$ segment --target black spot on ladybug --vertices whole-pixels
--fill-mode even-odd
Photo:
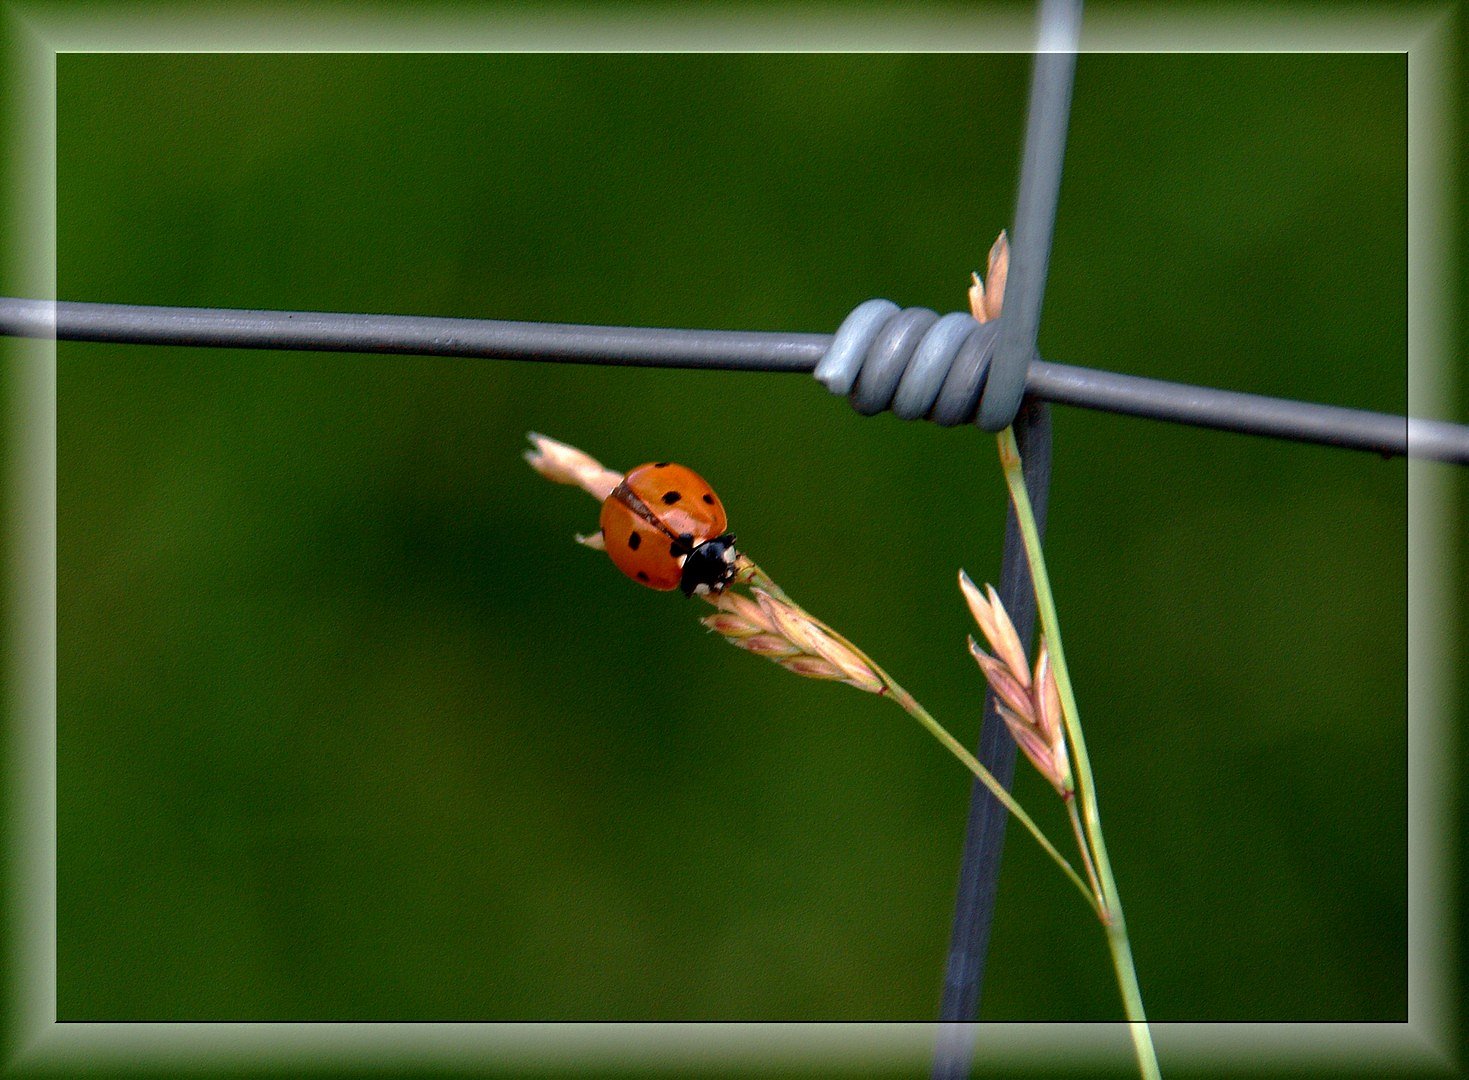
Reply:
[[[638,580],[644,582],[649,582],[649,575],[644,571],[639,570],[636,575]]]
[[[670,555],[676,558],[683,554],[685,549],[681,543],[676,540],[670,544]]]
[[[693,537],[692,533],[687,532],[682,534],[671,543],[670,548],[670,554],[676,558],[691,553],[694,548]]]
[[[629,549],[636,550],[640,547],[641,541],[641,536],[635,532],[629,536],[628,543]]]
[[[702,497],[703,502],[712,506],[715,502],[715,499],[711,493],[705,493]]]
[[[682,497],[680,492],[676,491],[668,491],[662,497],[663,504],[672,505],[680,501]]]
[[[655,468],[666,468],[670,463],[665,461],[655,463]]]

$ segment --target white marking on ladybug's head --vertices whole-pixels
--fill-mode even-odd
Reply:
[[[696,585],[693,591],[693,595],[704,596],[709,595],[712,591],[709,585],[701,583]]]

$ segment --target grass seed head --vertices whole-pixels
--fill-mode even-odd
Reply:
[[[1032,698],[1028,691],[1019,684],[1009,667],[986,652],[970,637],[968,642],[971,653],[981,669],[997,698],[1011,709],[1021,713],[1027,712],[1032,706]]]
[[[555,482],[578,486],[600,501],[604,500],[623,479],[621,474],[607,468],[589,455],[569,445],[531,431],[527,436],[534,448],[524,452],[524,458],[540,475]]]
[[[969,647],[995,697],[997,711],[1019,747],[1034,766],[1065,799],[1075,790],[1066,743],[1059,687],[1043,640],[1033,672],[1026,660],[1023,647],[998,595],[987,585],[983,594],[962,571],[959,584],[977,624],[997,655],[989,655],[970,637]]]
[[[738,642],[739,647],[771,659],[780,660],[795,659],[805,656],[798,647],[785,638],[770,634],[761,634]]]
[[[1056,770],[1052,749],[1040,736],[1030,721],[1002,704],[997,704],[997,710],[1016,743],[1031,763],[1064,798],[1066,792],[1062,773]]]
[[[848,681],[843,678],[843,673],[833,665],[820,658],[807,655],[801,655],[780,661],[781,665],[793,673],[809,678],[834,681]]]
[[[1028,690],[1031,683],[1031,676],[1024,649],[1016,631],[995,590],[987,584],[983,595],[964,571],[960,570],[959,584],[973,616],[987,642],[1021,687]]]
[[[794,673],[809,678],[840,681],[871,693],[880,693],[885,686],[871,666],[856,653],[817,626],[805,612],[759,588],[751,588],[754,600],[729,590],[710,600],[719,609],[716,614],[702,618],[702,623],[737,647],[775,660]]]
[[[727,589],[716,598],[715,603],[721,612],[750,627],[750,633],[776,633],[776,626],[756,601]]]
[[[999,318],[1002,309],[1008,266],[1008,240],[1006,232],[1002,231],[989,252],[986,274],[983,280],[977,272],[973,273],[969,296],[972,316],[981,324]]]
[[[1036,662],[1032,690],[1032,695],[1039,728],[1048,740],[1059,743],[1064,754],[1064,724],[1059,686],[1050,662],[1049,652],[1043,637]]]

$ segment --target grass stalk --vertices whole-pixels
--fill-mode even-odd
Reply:
[[[1077,809],[1075,797],[1065,799],[1068,814],[1088,878],[1096,896],[1100,898],[1104,894],[1098,881],[1094,862]],[[1098,914],[1106,923],[1106,916],[1099,907]]]
[[[1063,718],[1075,762],[1085,837],[1093,858],[1101,891],[1101,914],[1140,1070],[1146,1080],[1160,1080],[1161,1076],[1142,1001],[1119,894],[1103,836],[1094,781],[1066,661],[1054,601],[1033,512],[1025,486],[1013,429],[1007,426],[997,437],[1000,459],[1025,546],[1041,620],[1062,701]]]

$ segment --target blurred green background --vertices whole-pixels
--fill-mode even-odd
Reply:
[[[897,708],[844,687],[805,682],[703,633],[700,604],[638,588],[570,538],[597,520],[590,498],[540,481],[519,459],[527,428],[572,441],[616,467],[667,457],[693,466],[719,489],[742,542],[798,599],[871,652],[968,743],[976,738],[982,681],[962,646],[970,627],[953,574],[997,575],[1004,493],[988,436],[858,415],[804,377],[66,344],[59,347],[59,1015],[69,1019],[930,1019],[936,1010],[969,786],[965,772]],[[1028,62],[1011,55],[64,55],[59,58],[59,293],[65,300],[412,313],[598,323],[830,331],[856,302],[877,295],[951,311],[1012,210]],[[1063,409],[1057,415],[1049,555],[1147,1004],[1163,1020],[1391,1020],[1405,1017],[1405,467],[1401,462]],[[1400,56],[1083,56],[1040,348],[1048,358],[1397,413],[1405,409],[1405,59]],[[1020,831],[1010,832],[982,1011],[988,1019],[1110,1019],[1121,1013],[1101,933],[1068,885]],[[1022,768],[1016,794],[1062,840],[1066,823],[1045,784]]]

